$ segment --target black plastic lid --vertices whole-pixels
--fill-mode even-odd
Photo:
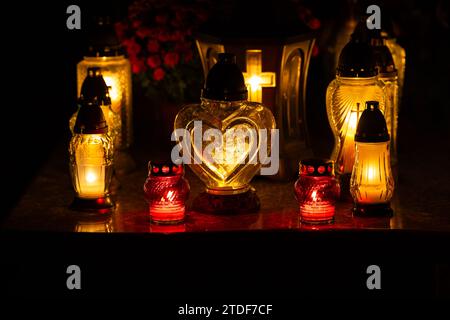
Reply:
[[[88,49],[85,56],[92,57],[100,57],[117,56],[124,55],[124,51],[123,47],[118,38],[113,24],[111,21],[110,17],[96,17],[93,23],[89,26],[88,39]]]
[[[83,82],[79,99],[79,103],[97,103],[101,105],[110,105],[111,103],[108,87],[101,74],[101,71],[99,67],[88,68],[87,75]]]
[[[390,140],[386,123],[385,119],[382,113],[379,108],[379,101],[366,101],[366,108],[363,112],[359,120],[356,132],[355,139],[356,142],[386,142]]]
[[[359,22],[351,37],[351,40],[345,45],[340,54],[337,71],[337,75],[343,77],[372,77],[377,75],[377,69],[376,69],[373,49],[370,45],[366,23]]]
[[[385,43],[385,38],[382,34],[380,30],[374,29],[369,31],[370,43],[373,49],[374,55],[375,64],[379,74],[383,76],[394,76],[397,72],[392,55],[389,49]]]
[[[212,67],[207,76],[205,86],[202,91],[202,98],[213,100],[228,101],[238,101],[247,100],[248,94],[243,75],[236,63],[236,55],[229,53],[220,53],[218,56],[218,62]]]
[[[184,167],[183,164],[175,164],[171,161],[149,161],[148,166],[148,175],[154,176],[161,177],[175,176],[182,175],[184,171]]]
[[[299,175],[316,176],[334,176],[334,161],[327,159],[310,158],[312,159],[305,159],[300,161],[299,166]]]
[[[79,134],[106,134],[108,131],[108,127],[101,108],[97,103],[83,103],[79,109],[74,127],[74,133]]]

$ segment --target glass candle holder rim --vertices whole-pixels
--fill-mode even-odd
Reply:
[[[91,61],[97,61],[100,59],[104,61],[111,61],[127,59],[127,57],[125,54],[121,54],[119,55],[108,56],[104,56],[98,55],[100,56],[94,56],[84,55],[83,58],[84,60]]]
[[[185,171],[184,164],[178,164],[168,161],[169,162],[159,161],[148,161],[148,177],[168,178],[171,177],[179,177],[184,176]]]
[[[370,82],[377,81],[379,78],[379,74],[376,74],[378,75],[367,77],[352,77],[342,76],[336,75],[336,80],[337,80],[345,82],[352,82],[360,84],[365,81]]]
[[[303,159],[299,161],[299,176],[306,177],[314,177],[318,178],[327,177],[335,177],[335,172],[334,167],[336,162],[327,158],[309,158],[307,159]],[[307,167],[312,167],[313,171],[309,173]],[[323,168],[321,173],[320,171],[322,166]]]

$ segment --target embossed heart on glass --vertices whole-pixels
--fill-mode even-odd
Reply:
[[[275,128],[275,121],[271,112],[261,104],[247,101],[248,94],[243,75],[236,63],[236,57],[229,53],[223,53],[218,56],[218,61],[209,72],[203,90],[200,104],[187,105],[177,114],[174,125],[175,131],[175,137],[178,141],[182,140],[181,145],[183,149],[184,157],[183,161],[188,161],[189,166],[198,177],[205,183],[207,193],[213,194],[224,195],[244,193],[250,189],[249,183],[261,166],[260,157],[266,160],[270,152],[271,130]],[[262,135],[262,129],[267,129],[266,134]]]
[[[211,176],[225,183],[229,181],[245,167],[246,162],[253,164],[257,164],[257,156],[259,148],[258,143],[257,129],[254,124],[240,121],[234,121],[225,127],[225,129],[219,128],[215,128],[207,124],[202,124],[202,136],[203,138],[200,151],[195,142],[195,130],[191,128],[191,140],[193,152],[192,157],[192,162],[195,156],[201,159],[203,166],[203,170],[208,171]]]
[[[188,105],[179,112],[175,121],[175,128],[185,128],[190,136],[190,161],[189,166],[206,185],[208,192],[224,194],[246,192],[249,188],[249,182],[258,171],[261,166],[258,156],[261,146],[259,130],[264,128],[271,129],[276,126],[271,112],[260,104],[249,102],[230,103],[226,104],[204,100],[201,105]],[[270,154],[270,146],[266,153]]]

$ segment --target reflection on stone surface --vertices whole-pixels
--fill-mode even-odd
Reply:
[[[108,215],[103,217],[84,217],[78,220],[75,228],[75,232],[87,232],[106,233],[110,233],[114,231],[112,216]]]

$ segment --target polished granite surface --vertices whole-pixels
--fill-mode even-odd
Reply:
[[[351,201],[338,203],[334,224],[323,226],[310,226],[299,223],[298,209],[293,190],[293,182],[279,182],[256,176],[252,183],[256,189],[261,202],[261,210],[257,213],[226,215],[203,214],[189,210],[185,223],[174,226],[158,226],[150,223],[147,204],[143,196],[143,186],[147,173],[147,161],[151,160],[151,156],[142,151],[132,153],[136,163],[136,169],[130,173],[119,177],[120,185],[114,196],[117,206],[112,216],[95,219],[87,218],[69,208],[73,195],[68,168],[67,153],[62,144],[55,150],[29,186],[22,198],[1,227],[5,230],[74,231],[123,232],[191,232],[293,229],[297,230],[392,229],[435,231],[450,231],[450,199],[449,185],[446,175],[442,175],[443,169],[438,165],[427,165],[419,158],[425,155],[431,163],[449,163],[449,155],[432,153],[434,146],[426,143],[420,144],[421,150],[410,149],[406,141],[400,160],[395,194],[392,204],[395,213],[392,218],[352,218]],[[188,208],[194,197],[203,190],[202,183],[187,169],[187,177],[191,186]]]

